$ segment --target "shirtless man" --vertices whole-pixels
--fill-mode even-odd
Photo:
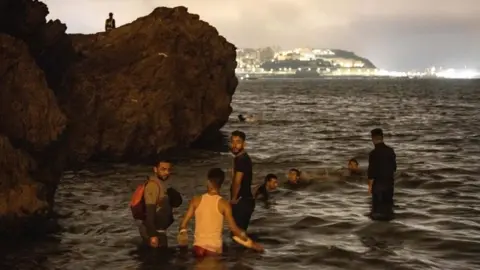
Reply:
[[[230,229],[234,236],[238,237],[242,240],[248,242],[249,247],[257,251],[263,251],[263,247],[249,239],[245,232],[238,227],[233,218],[230,202],[224,199],[219,195],[219,191],[225,179],[225,173],[219,168],[213,168],[208,173],[207,192],[201,196],[196,196],[191,200],[186,214],[180,226],[178,239],[180,245],[188,245],[187,230],[187,226],[190,219],[195,215],[194,254],[198,257],[202,257],[212,255],[220,255],[223,250],[223,243],[222,238],[224,218],[225,218]]]

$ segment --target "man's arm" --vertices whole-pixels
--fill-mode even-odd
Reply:
[[[238,227],[235,222],[232,215],[231,205],[226,200],[222,199],[220,202],[221,212],[224,216],[227,221],[228,224],[231,231],[232,231],[233,235],[239,237],[241,240],[246,241],[250,241],[250,245],[248,247],[252,249],[263,253],[264,249],[260,244],[254,242],[248,237],[244,231],[239,228]]]
[[[252,193],[255,200],[256,199],[262,194],[259,194],[259,189],[261,186],[262,185],[258,185],[252,189]]]
[[[146,184],[144,193],[144,197],[146,209],[146,213],[145,226],[147,230],[147,234],[151,237],[156,236],[155,220],[155,216],[157,204],[162,198],[162,193],[159,185],[153,182],[153,180]]]
[[[183,219],[179,228],[179,231],[186,230],[187,228],[188,223],[193,216],[196,208],[196,202],[195,204],[196,198],[195,196],[190,202],[189,205],[188,209]]]
[[[373,157],[373,151],[371,151],[369,155],[368,166],[367,177],[368,179],[369,193],[371,193],[372,185],[373,187],[374,175],[374,163],[375,161]]]
[[[231,198],[232,200],[236,200],[239,192],[240,190],[241,183],[243,176],[243,172],[237,172],[239,171],[235,172],[233,181],[232,182],[232,191]]]
[[[238,199],[238,193],[239,193],[242,180],[244,173],[249,169],[248,167],[247,160],[246,160],[242,157],[241,157],[234,161],[234,172],[232,181],[231,198],[233,201]]]
[[[105,31],[109,30],[108,29],[108,18],[105,22]]]
[[[392,148],[393,156],[393,168],[395,173],[397,170],[396,155],[394,151],[393,150]]]
[[[246,242],[247,238],[246,233],[239,228],[236,223],[233,217],[232,212],[231,205],[226,200],[222,199],[220,202],[221,212],[224,216],[231,231],[235,236],[239,237]]]
[[[115,19],[112,19],[112,28],[116,28]]]

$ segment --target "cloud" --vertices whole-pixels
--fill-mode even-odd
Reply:
[[[51,12],[50,18],[58,18],[67,24],[69,32],[78,32],[89,33],[102,31],[108,12],[113,12],[118,25],[125,24],[149,13],[156,7],[162,5],[171,7],[182,5],[187,6],[190,12],[199,14],[202,19],[212,24],[230,41],[240,47],[255,47],[271,45],[286,47],[312,46],[319,47],[333,47],[347,49],[357,52],[388,68],[409,68],[415,66],[421,67],[430,63],[450,64],[458,62],[480,62],[480,57],[473,46],[480,47],[478,42],[480,21],[480,6],[477,0],[299,0],[107,0],[44,0]]]

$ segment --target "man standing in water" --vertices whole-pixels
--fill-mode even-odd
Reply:
[[[383,129],[377,128],[372,130],[371,131],[371,137],[375,148],[369,153],[368,179],[369,191],[372,197],[371,214],[371,218],[375,220],[391,220],[393,216],[394,177],[397,168],[396,161],[396,155],[393,149],[384,143]]]
[[[255,207],[255,203],[251,189],[252,179],[252,161],[251,159],[245,150],[245,144],[246,136],[244,132],[236,130],[231,133],[231,150],[234,156],[232,175],[231,192],[231,196],[232,212],[235,222],[242,230],[246,231],[248,227],[251,217]]]
[[[144,190],[144,197],[146,217],[139,225],[139,230],[142,237],[151,247],[166,247],[168,246],[166,234],[166,230],[173,222],[173,214],[172,207],[178,207],[181,203],[181,195],[177,192],[170,188],[168,189],[164,186],[171,173],[172,165],[171,161],[161,160],[156,163],[153,169],[154,175],[150,176]]]
[[[186,214],[181,224],[178,237],[179,243],[182,246],[188,245],[187,226],[190,219],[195,216],[195,225],[194,254],[198,257],[202,257],[212,255],[221,255],[223,248],[222,237],[224,218],[226,220],[233,235],[248,243],[247,245],[251,248],[258,251],[263,251],[262,247],[250,239],[236,224],[233,218],[230,203],[219,195],[220,190],[225,178],[225,173],[219,168],[214,168],[209,170],[207,177],[207,192],[201,196],[196,196],[191,200]]]

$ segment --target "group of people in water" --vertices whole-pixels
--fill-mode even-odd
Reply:
[[[222,235],[224,219],[230,229],[234,240],[245,247],[262,252],[264,247],[248,238],[247,231],[255,206],[255,199],[269,200],[271,192],[279,186],[278,176],[267,173],[262,184],[252,188],[253,168],[253,163],[245,148],[246,136],[244,132],[236,130],[231,133],[230,140],[230,149],[234,156],[231,174],[230,200],[224,198],[219,194],[227,174],[220,168],[213,168],[208,171],[207,178],[207,192],[201,195],[193,197],[190,201],[187,212],[180,224],[177,239],[180,247],[188,247],[188,223],[195,216],[193,249],[195,256],[200,257],[222,254],[223,245]],[[153,168],[154,175],[150,176],[143,185],[142,203],[145,211],[144,218],[139,218],[134,214],[139,226],[140,234],[147,245],[155,248],[168,246],[166,231],[174,221],[172,209],[179,207],[182,203],[181,194],[172,188],[166,188],[165,184],[171,173],[172,163],[166,160],[159,160]],[[372,141],[375,147],[369,154],[368,172],[362,172],[356,159],[349,160],[347,171],[326,171],[323,175],[335,174],[345,176],[356,176],[368,181],[368,190],[372,199],[370,215],[372,219],[383,220],[391,220],[393,212],[393,204],[394,174],[396,170],[396,156],[394,150],[383,142],[383,131],[377,128],[371,131]],[[288,171],[286,186],[291,187],[299,187],[311,184],[314,177],[308,176],[295,168]]]

